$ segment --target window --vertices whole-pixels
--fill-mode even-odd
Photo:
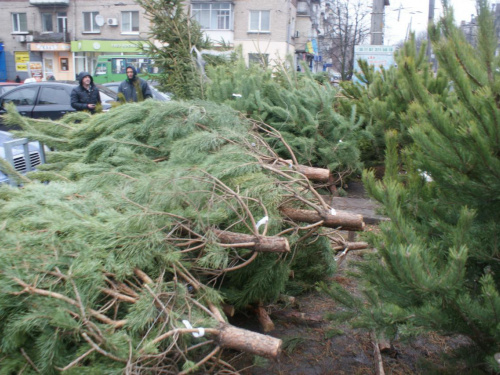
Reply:
[[[27,17],[26,13],[14,13],[12,14],[13,32],[28,32],[27,23]]]
[[[65,33],[67,30],[67,13],[65,12],[59,12],[61,13],[57,13],[57,27],[58,33]]]
[[[45,77],[49,77],[54,75],[54,71],[53,66],[54,66],[53,59],[51,58],[44,58],[44,65],[43,63],[44,69],[44,75]]]
[[[69,69],[69,62],[68,58],[60,58],[60,70],[63,71],[68,71]]]
[[[124,74],[126,73],[126,69],[127,63],[125,58],[116,58],[112,59],[112,73],[115,74]]]
[[[70,105],[70,97],[64,88],[58,87],[43,87],[38,101],[38,105]]]
[[[221,30],[227,30],[231,29],[231,18],[232,12],[231,3],[196,3],[192,5],[192,17],[201,25],[202,29]]]
[[[22,105],[35,105],[36,96],[38,92],[38,87],[23,87],[23,88],[14,92],[9,93],[5,95],[2,101],[2,104],[13,102],[12,103],[17,106]]]
[[[151,67],[153,67],[154,61],[150,59],[146,58],[130,58],[125,56],[122,58],[111,58],[111,66],[112,74],[126,74],[126,66],[134,66],[138,74],[152,73]]]
[[[267,54],[254,53],[250,53],[248,54],[249,60],[249,65],[254,64],[259,64],[263,66],[263,67],[267,67],[268,65],[268,59],[269,55]]]
[[[249,30],[251,32],[270,32],[270,11],[250,11],[250,15]]]
[[[98,12],[83,12],[84,22],[84,28],[83,32],[96,33],[100,32],[100,28],[97,24],[95,20],[95,17],[100,13]]]
[[[95,73],[93,74],[98,75],[106,75],[107,73],[107,64],[102,62],[96,65]]]
[[[137,11],[125,11],[127,12],[122,12],[122,33],[138,33],[139,31],[139,12]]]
[[[54,31],[53,24],[53,20],[52,13],[42,13],[42,31],[45,32],[52,32]]]

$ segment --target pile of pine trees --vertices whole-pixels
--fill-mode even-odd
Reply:
[[[207,68],[207,74],[210,80],[205,91],[208,100],[229,105],[251,119],[268,124],[280,131],[286,142],[292,149],[301,164],[330,169],[333,175],[335,184],[342,185],[346,179],[361,173],[363,166],[359,149],[359,140],[369,137],[361,127],[364,118],[357,116],[354,105],[350,111],[343,114],[339,113],[339,94],[336,88],[327,83],[323,83],[307,69],[300,73],[289,67],[296,66],[291,59],[273,68],[264,68],[259,65],[246,66],[245,60],[241,57],[230,63]],[[288,151],[282,143],[267,139],[281,157],[287,157]]]
[[[262,314],[262,306],[288,292],[307,287],[335,270],[334,247],[349,246],[338,230],[363,230],[362,217],[333,210],[322,200],[311,179],[325,185],[330,179],[329,171],[301,166],[279,132],[264,124],[248,120],[229,107],[207,102],[145,102],[120,106],[100,115],[72,114],[57,122],[31,120],[18,115],[12,107],[7,120],[25,129],[19,135],[41,140],[55,151],[48,153],[49,163],[27,176],[19,176],[10,170],[10,178],[18,178],[23,187],[1,186],[0,191],[0,322],[1,342],[0,373],[37,372],[93,373],[144,372],[186,373],[194,371],[209,372],[216,368],[233,372],[232,366],[220,359],[221,349],[229,348],[275,358],[280,353],[281,340],[239,329],[228,324],[223,309],[226,304],[242,309],[251,306]],[[265,139],[272,139],[290,150],[288,159],[281,158]]]

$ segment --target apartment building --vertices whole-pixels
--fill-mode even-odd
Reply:
[[[97,0],[1,0],[0,4],[3,10],[0,14],[0,41],[3,46],[3,57],[5,65],[4,79],[12,80],[18,74],[22,80],[29,77],[47,78],[53,76],[58,80],[74,80],[79,71],[92,71],[98,55],[103,54],[138,53],[137,45],[147,39],[149,23],[142,8],[132,0],[119,1]]]
[[[74,80],[79,71],[93,71],[98,56],[104,54],[133,54],[139,51],[138,45],[148,39],[149,21],[142,8],[133,0],[0,0],[3,11],[0,15],[0,71],[3,60],[5,68],[0,73],[0,80],[13,80],[18,74],[22,80],[29,77],[45,79],[51,76],[58,80]],[[224,43],[233,47],[241,46],[245,59],[249,62],[262,60],[272,63],[289,55],[295,56],[295,60],[306,59],[312,60],[313,50],[307,50],[307,46],[316,38],[316,31],[313,26],[315,7],[322,0],[234,0],[230,1],[210,0],[185,1],[185,10],[202,25],[204,32],[217,44]]]
[[[250,0],[219,1],[215,0],[191,0],[190,5],[191,16],[200,23],[204,31],[210,38],[215,45],[223,44],[241,48],[243,55],[247,62],[263,62],[272,64],[279,60],[283,60],[288,55],[295,56],[295,60],[304,58],[307,43],[317,36],[312,24],[314,4],[321,2],[317,0]]]

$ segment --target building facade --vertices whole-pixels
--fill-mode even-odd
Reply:
[[[119,1],[99,0],[0,0],[3,10],[0,14],[0,41],[3,45],[3,57],[5,61],[5,70],[3,80],[13,80],[18,74],[21,79],[31,77],[48,80],[51,76],[58,80],[74,80],[79,71],[92,71],[98,55],[115,53],[122,54],[136,53],[140,50],[136,47],[146,39],[149,29],[149,21],[144,15],[144,10],[133,0]]]
[[[149,22],[142,7],[133,0],[0,0],[3,10],[0,14],[0,59],[5,65],[0,64],[0,80],[12,80],[18,75],[22,80],[32,77],[39,79],[74,80],[80,71],[94,71],[98,55],[123,54],[134,54],[140,51],[139,45],[148,39]],[[317,30],[314,26],[319,0],[243,0],[221,1],[192,0],[185,2],[185,10],[202,25],[204,32],[211,38],[215,45],[223,43],[234,48],[240,47],[247,62],[264,62],[272,64],[288,55],[293,56],[296,64],[301,59],[312,59],[316,53],[311,46],[317,37]],[[317,69],[311,64],[312,70]]]
[[[191,0],[188,5],[191,16],[201,24],[203,30],[215,45],[224,45],[236,48],[241,48],[243,56],[248,63],[257,62],[274,65],[278,61],[282,61],[288,56],[292,56],[296,65],[299,60],[307,59],[306,45],[317,38],[317,31],[314,27],[314,20],[319,9],[317,5],[321,0],[235,0],[231,1],[203,0]],[[312,50],[309,56],[313,55]]]

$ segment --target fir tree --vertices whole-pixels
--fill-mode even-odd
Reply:
[[[429,92],[440,96],[445,101],[449,94],[449,86],[447,77],[440,71],[435,75],[426,55],[426,43],[417,50],[415,35],[412,33],[410,40],[399,50],[395,54],[396,67],[388,69],[381,68],[380,72],[375,72],[375,67],[362,60],[358,61],[361,71],[355,74],[359,81],[354,82],[348,81],[341,83],[343,98],[339,112],[345,115],[351,114],[352,106],[356,106],[357,114],[362,117],[362,128],[367,130],[359,141],[361,160],[368,166],[379,165],[383,163],[385,147],[385,132],[389,130],[397,130],[401,147],[412,142],[408,133],[409,122],[406,116],[409,106],[415,99],[412,87],[404,78],[402,66],[409,65],[420,78]]]
[[[162,74],[158,75],[161,87],[164,91],[172,93],[180,99],[203,98],[204,77],[201,70],[193,56],[193,48],[200,50],[211,47],[208,39],[203,35],[200,25],[193,21],[185,10],[183,0],[138,0],[137,2],[143,7],[151,23],[150,32],[150,37],[155,43],[149,41],[144,47],[145,53],[154,57],[156,66],[160,68]]]
[[[431,331],[447,335],[458,334],[466,336],[470,341],[456,353],[469,367],[470,372],[481,370],[498,374],[500,367],[494,357],[500,350],[500,277],[500,214],[500,151],[499,59],[495,56],[496,40],[488,1],[478,0],[479,18],[479,50],[474,50],[453,23],[452,11],[445,5],[445,18],[431,31],[434,49],[441,71],[451,82],[457,101],[430,90],[425,77],[417,72],[410,58],[399,65],[400,75],[414,100],[408,107],[409,134],[413,143],[398,152],[398,133],[387,133],[387,173],[383,181],[376,181],[372,173],[365,173],[364,180],[371,195],[381,202],[391,221],[381,225],[382,233],[373,239],[379,254],[359,265],[359,277],[364,283],[365,303],[338,290],[332,293],[350,307],[355,324],[385,333],[389,337],[405,337]]]

